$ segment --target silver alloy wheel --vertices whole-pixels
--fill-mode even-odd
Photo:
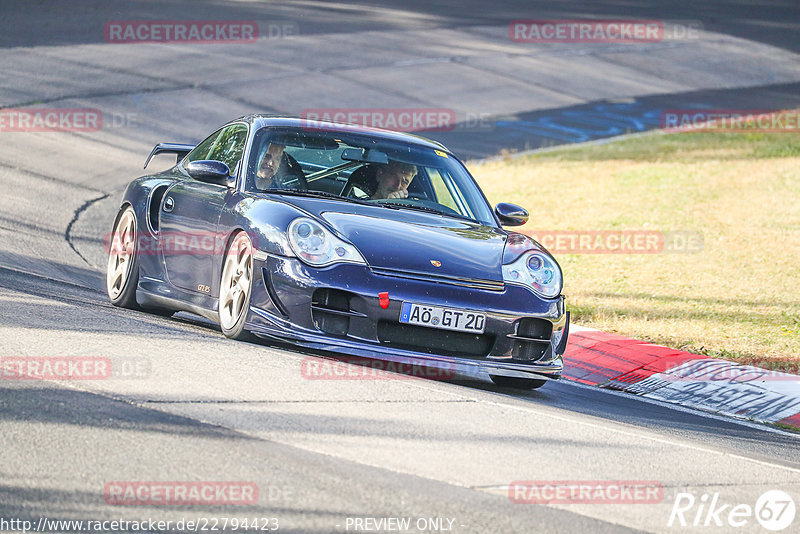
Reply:
[[[134,259],[136,240],[136,221],[133,209],[129,206],[121,216],[111,236],[107,273],[107,289],[109,297],[113,300],[118,299],[123,292],[131,275]]]
[[[252,244],[246,233],[240,232],[234,239],[227,251],[221,278],[219,309],[220,324],[224,330],[233,330],[244,314],[246,314],[249,303],[249,295],[252,282],[253,261],[252,254]]]

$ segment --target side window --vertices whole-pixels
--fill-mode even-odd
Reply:
[[[242,157],[247,137],[247,126],[243,124],[234,124],[222,130],[212,146],[207,156],[207,159],[220,161],[227,164],[233,174],[237,166]]]
[[[199,144],[183,159],[183,163],[187,163],[193,161],[209,159],[207,156],[214,142],[222,131],[220,129]]]
[[[437,198],[438,203],[452,209],[457,213],[475,219],[475,216],[469,203],[463,194],[463,192],[454,181],[453,177],[449,172],[444,169],[427,168],[428,173]]]
[[[436,195],[436,201],[439,203],[457,211],[460,211],[453,196],[445,183],[443,178],[437,169],[433,168],[427,168],[428,174],[432,185]]]

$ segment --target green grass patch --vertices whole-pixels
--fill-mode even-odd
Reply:
[[[533,234],[543,231],[620,231],[691,232],[702,237],[702,247],[691,252],[646,254],[570,254],[553,251],[564,272],[566,301],[576,323],[705,355],[749,363],[775,360],[795,369],[800,358],[800,135],[795,133],[656,133],[608,143],[570,147],[522,157],[468,165],[492,203],[508,200],[528,208],[532,218],[520,231]]]
[[[529,158],[541,160],[554,159],[569,161],[604,161],[617,159],[636,161],[660,161],[678,158],[683,161],[715,159],[727,152],[738,157],[753,158],[779,158],[800,156],[800,133],[721,133],[705,132],[667,133],[653,132],[653,133],[617,141],[559,149],[533,155]]]

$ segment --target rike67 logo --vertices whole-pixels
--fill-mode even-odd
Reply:
[[[754,518],[765,530],[776,532],[784,530],[793,523],[796,513],[796,505],[791,496],[782,490],[768,490],[756,500],[754,507],[748,504],[726,502],[721,498],[719,493],[705,494],[697,498],[691,493],[682,492],[677,494],[667,525],[671,527],[679,527],[683,530],[694,527],[724,527],[728,529],[752,526]]]

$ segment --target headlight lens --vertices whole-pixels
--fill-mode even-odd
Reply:
[[[320,224],[312,219],[305,217],[300,217],[291,222],[288,229],[288,237],[292,249],[301,260],[310,265],[317,267],[323,266],[338,262],[366,263],[357,249],[352,245],[340,239]]]
[[[540,251],[533,250],[523,254],[513,262],[502,267],[504,282],[524,285],[531,288],[538,294],[546,298],[554,298],[560,294],[562,287],[562,275],[558,264],[548,255]]]

